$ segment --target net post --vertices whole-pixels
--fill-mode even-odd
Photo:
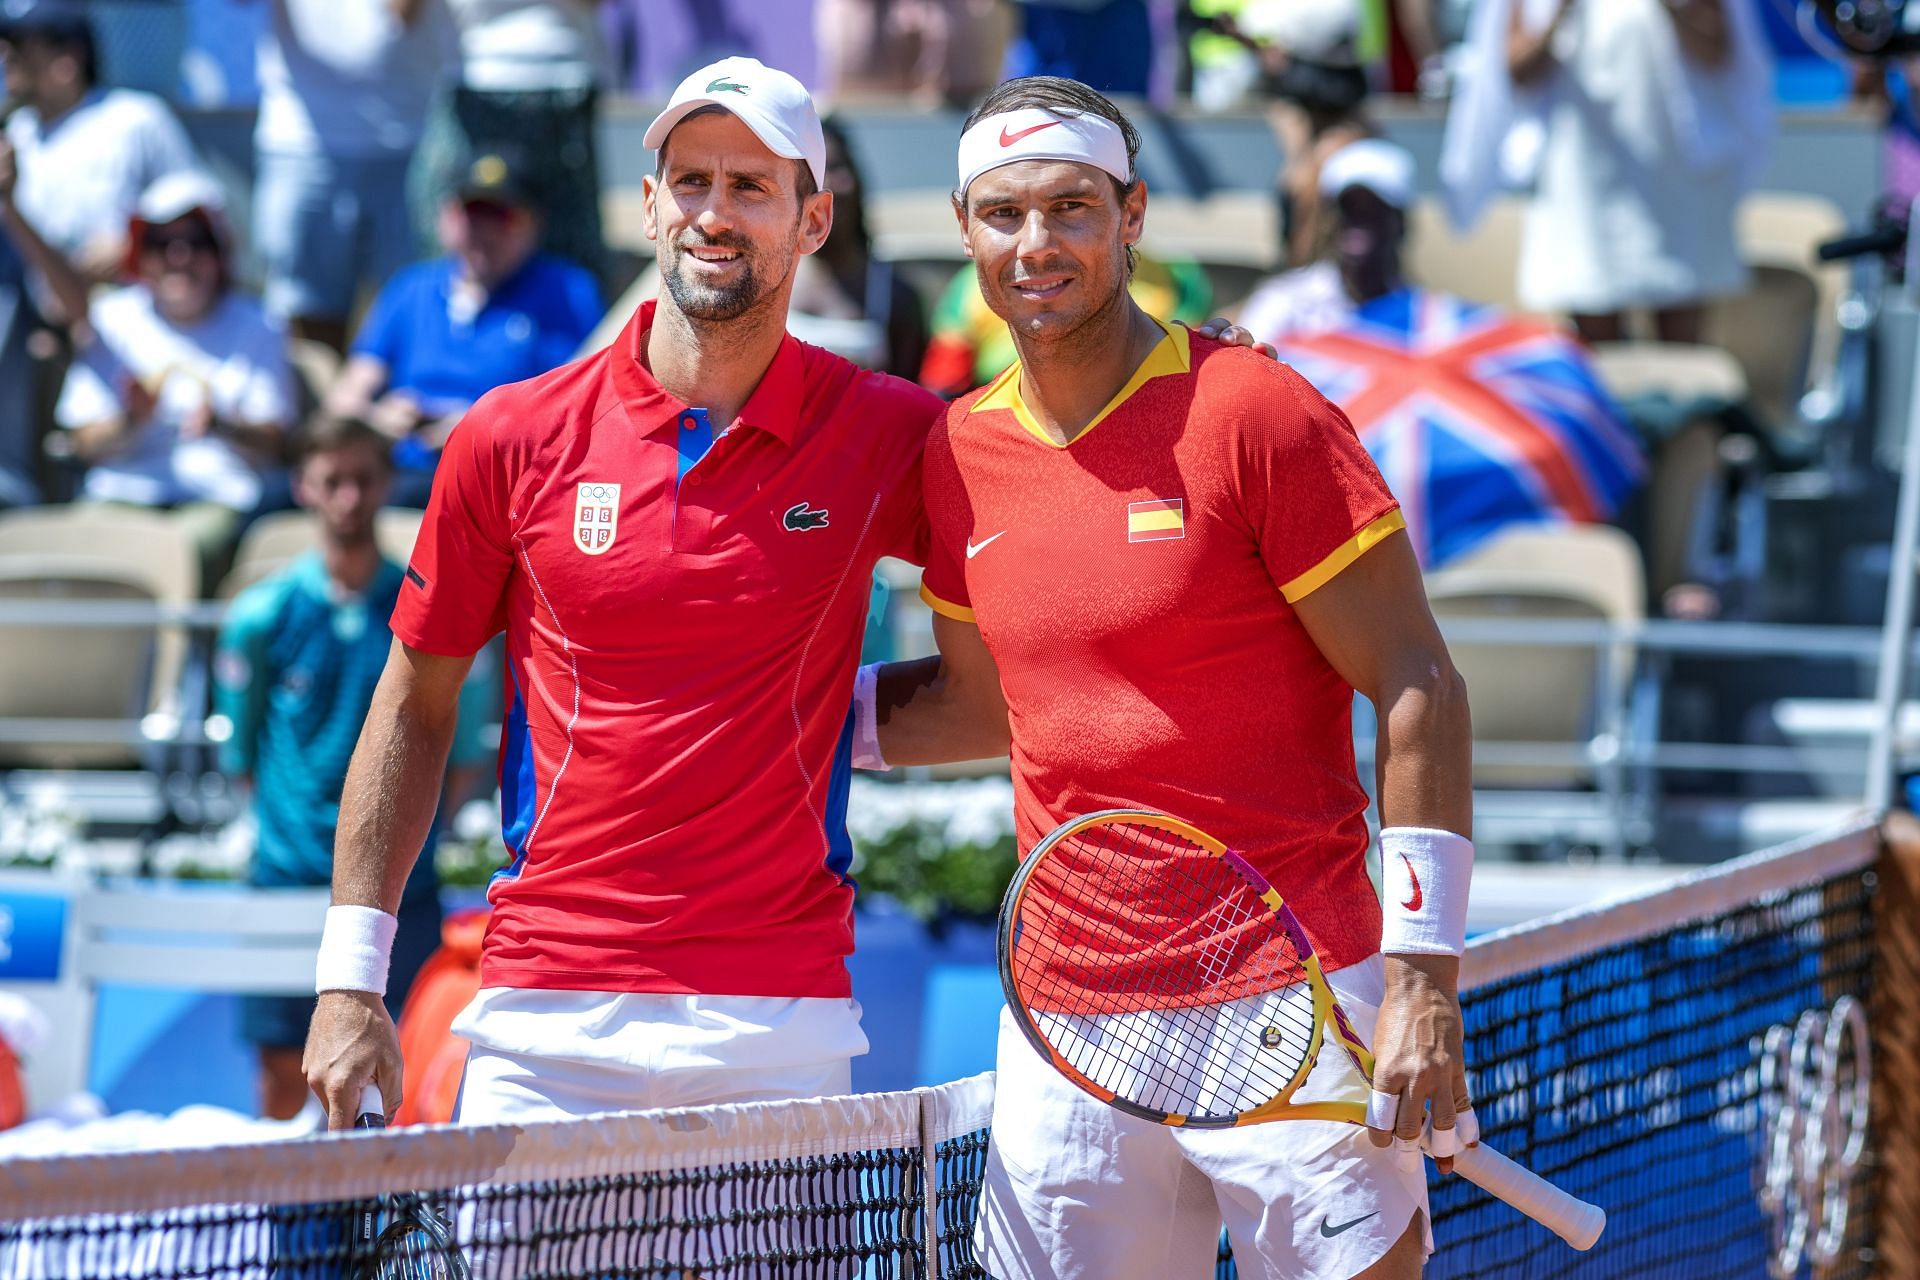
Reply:
[[[919,1136],[920,1140],[923,1207],[923,1245],[925,1260],[923,1274],[926,1280],[939,1280],[941,1265],[939,1245],[939,1177],[936,1122],[934,1096],[930,1090],[916,1090]]]
[[[1881,823],[1883,855],[1879,863],[1874,926],[1875,959],[1871,1003],[1873,1074],[1870,1106],[1876,1122],[1877,1180],[1875,1207],[1876,1274],[1887,1278],[1920,1275],[1920,931],[1920,819],[1906,811],[1893,811]]]

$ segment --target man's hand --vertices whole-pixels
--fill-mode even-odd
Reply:
[[[1251,348],[1271,359],[1278,360],[1279,356],[1276,348],[1269,344],[1258,340],[1252,332],[1221,317],[1214,317],[1194,329],[1196,333],[1208,339]]]
[[[389,1115],[398,1109],[402,1100],[402,1061],[395,1026],[381,998],[369,992],[337,990],[320,993],[311,1025],[302,1064],[308,1084],[326,1107],[328,1129],[349,1129],[355,1124],[361,1092],[369,1082],[378,1085]]]
[[[1459,960],[1453,956],[1385,955],[1386,984],[1374,1035],[1374,1090],[1399,1096],[1398,1120],[1393,1130],[1368,1128],[1373,1145],[1384,1148],[1398,1138],[1418,1143],[1429,1111],[1435,1131],[1454,1129],[1456,1113],[1470,1105],[1464,1066],[1462,1018],[1456,989]],[[1442,1173],[1450,1173],[1451,1156],[1435,1160]]]
[[[410,393],[391,392],[382,396],[372,404],[366,415],[367,423],[394,441],[407,438],[423,425],[426,420],[419,403]]]

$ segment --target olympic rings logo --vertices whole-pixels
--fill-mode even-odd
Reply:
[[[1808,1260],[1818,1269],[1837,1260],[1845,1241],[1852,1179],[1864,1155],[1868,1134],[1870,1081],[1870,1039],[1864,1006],[1851,995],[1842,995],[1829,1011],[1809,1010],[1790,1028],[1783,1024],[1770,1027],[1760,1042],[1759,1075],[1763,1154],[1755,1195],[1771,1222],[1769,1274],[1777,1280],[1791,1280]]]

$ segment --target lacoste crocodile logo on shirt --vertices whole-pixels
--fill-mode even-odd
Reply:
[[[804,531],[828,527],[829,523],[829,512],[825,509],[811,510],[807,502],[803,501],[793,505],[785,511],[783,518],[783,527],[789,531]]]

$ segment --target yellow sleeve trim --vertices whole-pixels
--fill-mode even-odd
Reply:
[[[1288,603],[1296,603],[1336,577],[1367,551],[1393,533],[1405,528],[1405,521],[1401,511],[1397,507],[1369,523],[1313,567],[1282,586],[1281,593]]]
[[[943,600],[932,592],[923,582],[920,587],[919,594],[923,601],[936,613],[954,620],[977,625],[974,610]]]

